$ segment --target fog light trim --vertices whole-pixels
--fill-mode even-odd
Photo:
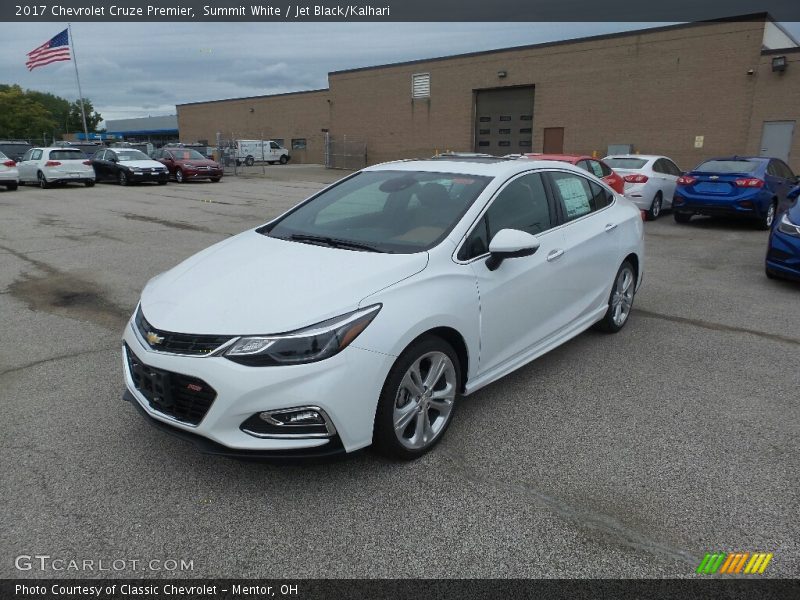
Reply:
[[[336,429],[331,419],[324,410],[316,406],[303,406],[294,408],[263,411],[252,415],[239,427],[244,433],[260,438],[294,439],[309,438],[329,438],[336,435]],[[294,423],[290,420],[295,417]]]

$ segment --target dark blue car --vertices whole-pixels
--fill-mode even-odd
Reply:
[[[709,159],[678,179],[673,205],[675,222],[687,223],[694,214],[744,217],[753,221],[762,229],[769,229],[777,216],[792,203],[786,196],[799,181],[790,168],[780,159],[764,157],[733,157]]]
[[[800,202],[798,198],[800,194],[800,184],[788,194],[788,199],[794,202],[794,205],[777,218],[770,234],[766,258],[766,275],[771,278],[778,277],[800,281]]]

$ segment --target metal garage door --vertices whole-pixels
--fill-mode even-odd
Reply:
[[[497,155],[532,152],[534,86],[480,90],[476,94],[475,151]]]

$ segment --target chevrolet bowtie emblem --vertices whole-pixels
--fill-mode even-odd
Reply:
[[[148,332],[146,335],[147,342],[151,345],[156,345],[160,344],[164,341],[164,337],[159,335],[154,332]]]

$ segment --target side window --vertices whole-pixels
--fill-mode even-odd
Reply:
[[[42,155],[42,150],[38,149],[36,149],[32,151],[32,156],[31,154],[30,160],[37,160],[41,159]]]
[[[577,161],[576,166],[588,172],[592,172],[589,166],[588,161],[584,160],[582,160],[578,162]]]
[[[659,159],[655,161],[653,167],[653,171],[663,174],[668,174],[668,171],[665,165],[665,161],[663,159]]]
[[[270,143],[270,148],[274,150],[279,149],[280,149],[280,147],[276,142],[272,141]]]
[[[28,149],[30,150],[26,151],[21,160],[24,161],[26,161],[31,160],[32,152],[33,154],[33,149]]]
[[[597,177],[601,179],[604,177],[603,171],[601,166],[599,162],[593,160],[588,162],[591,168],[589,172],[593,174]]]
[[[458,255],[460,260],[468,260],[488,252],[489,242],[502,229],[517,229],[534,235],[551,228],[553,223],[541,175],[537,173],[532,173],[514,179],[499,193],[475,228],[467,238]]]
[[[594,210],[599,210],[606,207],[613,201],[613,197],[611,193],[603,187],[593,182],[589,182],[592,195],[592,199]]]
[[[611,175],[612,171],[610,167],[608,167],[605,163],[599,162],[598,163],[600,166],[601,172],[603,173],[602,177],[606,177]]]
[[[550,174],[555,191],[561,201],[567,222],[581,217],[595,210],[594,197],[591,189],[590,182],[586,179],[577,175],[563,172],[553,172]]]
[[[791,169],[788,165],[782,161],[778,161],[779,169],[783,177],[790,180],[794,180],[795,176]]]
[[[682,172],[674,162],[665,159],[665,163],[667,167],[667,170],[670,175],[677,176],[681,176]]]
[[[770,160],[768,166],[767,173],[770,175],[778,177],[780,176],[776,165],[776,161],[774,160]]]

